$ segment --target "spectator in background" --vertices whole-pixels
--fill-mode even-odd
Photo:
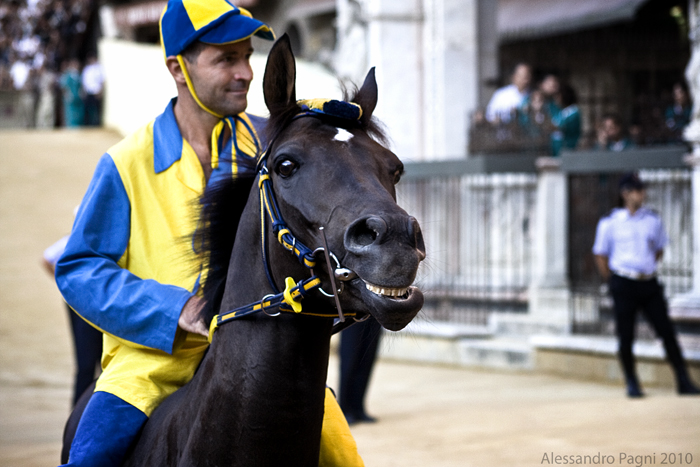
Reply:
[[[372,316],[364,321],[356,323],[342,331],[340,335],[340,378],[338,402],[348,423],[352,425],[358,423],[373,423],[377,421],[374,417],[368,415],[365,409],[365,397],[372,371],[376,358],[382,330],[381,326]]]
[[[507,123],[511,121],[516,110],[523,102],[527,96],[531,80],[531,69],[529,65],[524,63],[518,63],[514,68],[511,77],[511,84],[497,90],[493,95],[486,109],[486,119],[492,123]]]
[[[73,339],[76,370],[73,389],[72,406],[76,404],[79,398],[93,382],[98,371],[102,352],[102,333],[80,317],[64,302],[69,318]],[[46,271],[54,278],[56,263],[64,251],[68,238],[68,234],[46,249],[43,255],[42,264]]]
[[[56,74],[44,63],[38,71],[38,103],[36,113],[36,127],[41,128],[50,129],[55,127],[56,100],[55,97]]]
[[[673,103],[665,109],[665,124],[671,134],[669,138],[670,142],[683,142],[683,129],[690,123],[692,111],[692,107],[686,86],[679,82],[674,84],[672,93]]]
[[[635,146],[643,146],[646,142],[644,136],[644,132],[643,127],[641,123],[632,123],[629,127],[628,134],[630,139]]]
[[[529,97],[518,110],[518,122],[524,138],[524,149],[532,149],[539,150],[548,146],[550,135],[555,128],[552,121],[552,115],[547,105],[545,95],[539,88],[532,91]]]
[[[84,102],[85,106],[85,126],[101,126],[101,120],[102,98],[103,93],[104,77],[102,68],[94,54],[89,54],[86,63],[82,73],[82,84],[85,98]]]
[[[19,54],[11,55],[11,59],[13,62],[10,68],[10,73],[13,83],[14,90],[26,90],[29,86],[29,77],[31,69],[31,66],[28,60],[23,56]]]
[[[85,41],[88,37],[88,22],[96,13],[99,1],[95,0],[1,0],[0,5],[0,88],[4,90],[20,89],[33,92],[23,94],[22,99],[28,101],[37,98],[41,101],[42,67],[56,75],[64,68],[66,55],[85,49]],[[27,112],[26,105],[22,104],[21,113],[28,113],[27,122],[34,121],[34,104],[37,100],[32,100],[31,112]],[[14,83],[8,86],[7,76],[10,70]],[[60,107],[60,99],[56,99],[57,107]]]
[[[32,69],[31,64],[28,58],[21,54],[14,54],[15,60],[9,71],[15,91],[20,91],[16,114],[18,121],[21,121],[24,126],[33,127],[35,117],[34,112],[35,98],[33,86],[36,79],[36,72]]]
[[[558,100],[561,89],[561,84],[559,78],[553,74],[546,74],[539,85],[539,89],[543,93],[547,110],[553,119],[558,117],[558,115],[561,110],[560,104]]]
[[[598,129],[597,136],[597,140],[596,149],[605,149],[618,152],[634,147],[634,143],[626,134],[621,119],[617,114],[610,113],[604,115],[601,124]]]
[[[555,157],[559,155],[562,149],[575,149],[581,136],[581,117],[577,102],[577,97],[573,88],[569,85],[562,85],[557,97],[557,106],[561,109],[557,114],[553,116],[553,122],[557,129],[553,132],[551,137],[552,153]]]
[[[12,77],[7,66],[1,63],[0,64],[0,90],[6,91],[13,89],[13,82]]]
[[[71,59],[67,63],[59,81],[63,96],[64,125],[68,127],[77,127],[83,125],[84,115],[84,106],[82,96],[81,78],[79,68],[79,61],[76,59]]]

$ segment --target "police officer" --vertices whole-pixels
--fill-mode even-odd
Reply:
[[[599,221],[593,251],[597,268],[604,279],[608,281],[614,304],[616,327],[619,343],[619,356],[625,377],[628,397],[643,397],[635,371],[635,364],[632,348],[634,337],[634,329],[637,311],[641,309],[663,342],[667,357],[675,373],[679,394],[700,394],[699,390],[689,378],[681,350],[678,344],[673,326],[668,316],[668,310],[662,287],[656,278],[656,268],[663,255],[663,249],[668,242],[660,217],[653,211],[643,206],[646,194],[643,183],[635,173],[625,173],[621,179],[619,186],[623,207],[612,210],[610,214]]]

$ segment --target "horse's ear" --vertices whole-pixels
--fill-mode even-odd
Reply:
[[[355,97],[354,101],[362,107],[362,114],[361,121],[364,123],[368,123],[376,106],[378,93],[377,85],[375,75],[375,69],[373,66],[367,74],[362,86]]]
[[[263,89],[265,102],[271,114],[286,108],[291,104],[296,104],[295,85],[295,79],[296,73],[294,56],[292,52],[289,36],[285,33],[273,46],[269,54],[263,80]]]

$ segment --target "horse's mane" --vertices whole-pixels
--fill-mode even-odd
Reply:
[[[200,199],[200,214],[197,231],[195,235],[195,246],[202,259],[203,294],[206,304],[201,313],[207,325],[218,312],[223,296],[229,264],[240,219],[256,175],[253,170],[246,175],[239,176],[224,180],[207,189]],[[265,141],[272,142],[301,110],[299,106],[293,103],[283,108],[274,109],[265,129]],[[381,123],[372,118],[359,120],[359,127],[375,140],[385,145],[387,144],[387,138]],[[343,92],[343,100],[357,103],[362,106],[357,88],[353,88],[352,95],[344,87]],[[348,128],[352,126],[357,127],[355,122],[349,125],[333,121],[334,125]]]
[[[252,170],[247,173],[223,180],[206,189],[199,201],[200,205],[200,213],[198,225],[195,235],[195,246],[202,259],[201,269],[204,282],[202,292],[206,303],[201,313],[207,324],[217,314],[223,295],[231,255],[241,216],[246,204],[256,173]]]

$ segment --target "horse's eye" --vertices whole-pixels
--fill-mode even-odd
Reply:
[[[278,163],[276,167],[276,171],[281,177],[285,178],[291,176],[296,170],[298,166],[295,162],[288,159],[285,159]]]

